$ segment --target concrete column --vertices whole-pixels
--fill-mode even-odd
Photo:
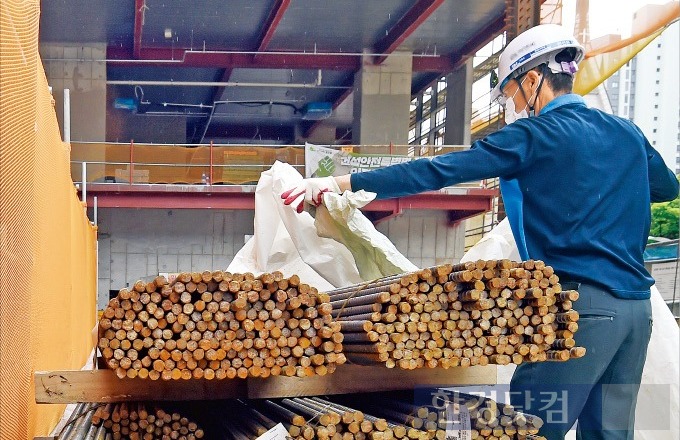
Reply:
[[[445,145],[469,145],[471,141],[470,123],[471,123],[472,92],[473,70],[472,57],[466,63],[457,70],[447,76],[446,115],[444,141]]]
[[[106,68],[104,60],[106,56],[106,43],[73,44],[67,43],[41,44],[40,50],[48,83],[52,88],[52,92],[55,99],[55,108],[59,122],[63,130],[63,89],[70,89],[71,115],[71,141],[104,141],[106,132]]]
[[[355,75],[355,82],[352,141],[357,145],[408,145],[409,108],[411,97],[412,53],[396,52],[379,65],[374,65],[371,56],[365,56],[361,69]],[[369,153],[386,153],[387,149],[362,148],[362,152]],[[406,151],[393,151],[402,155]]]

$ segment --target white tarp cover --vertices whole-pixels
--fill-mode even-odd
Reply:
[[[292,207],[284,205],[280,195],[300,182],[303,178],[291,165],[277,161],[269,170],[262,173],[256,189],[255,202],[254,235],[237,254],[226,270],[233,272],[249,272],[258,273],[279,270],[286,276],[296,274],[305,282],[323,291],[371,280],[385,276],[419,269],[402,255],[396,248],[358,209],[371,201],[376,194],[364,192],[325,195],[324,199],[328,209],[323,206],[316,210],[316,221],[307,211],[298,215]]]

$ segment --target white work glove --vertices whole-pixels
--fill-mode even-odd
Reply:
[[[326,192],[342,193],[334,177],[330,176],[328,177],[303,179],[297,186],[282,193],[281,197],[284,201],[284,205],[290,205],[299,200],[299,204],[295,207],[297,212],[300,213],[303,211],[305,202],[316,207],[322,204],[323,200],[323,194]]]

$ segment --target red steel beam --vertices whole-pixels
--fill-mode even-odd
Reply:
[[[455,70],[455,66],[451,56],[445,55],[441,55],[443,56],[413,57],[412,66],[412,70],[415,72],[438,72],[436,73],[451,71]]]
[[[375,52],[383,55],[376,57],[375,64],[381,64],[387,57],[391,53],[423,23],[436,9],[444,3],[444,0],[418,0],[416,4],[410,8],[400,20],[390,29],[385,37],[374,46]]]
[[[252,54],[224,51],[194,51],[163,48],[144,48],[140,49],[139,61],[133,60],[131,50],[115,46],[108,46],[107,51],[108,64],[112,66],[147,66],[225,68],[291,69],[357,70],[360,66],[362,58],[358,55],[336,55],[319,53],[313,54],[288,54],[284,52],[259,54],[254,58]]]
[[[413,72],[432,72],[437,74],[436,78],[444,74],[454,71],[463,65],[469,57],[486,44],[505,28],[506,24],[504,14],[485,27],[477,34],[464,43],[459,51],[452,55],[432,57],[413,57]],[[337,108],[353,91],[351,88],[344,91],[333,103],[333,109]],[[318,121],[313,124],[305,131],[304,136],[307,137],[317,128],[322,121]],[[430,85],[429,80],[423,89]],[[421,88],[416,94],[423,90]]]
[[[389,212],[407,209],[430,210],[443,210],[486,211],[490,209],[492,199],[498,192],[490,189],[486,190],[481,189],[477,192],[471,190],[464,194],[450,194],[431,192],[421,194],[402,198],[392,199],[375,200],[362,209],[364,211],[376,211]]]
[[[276,0],[265,23],[264,29],[257,48],[257,52],[262,52],[266,50],[278,26],[290,4],[290,0]]]
[[[94,197],[97,197],[97,207],[102,208],[180,209],[222,209],[255,210],[254,187],[243,187],[215,186],[206,188],[202,186],[170,185],[89,184],[87,194],[89,206],[94,206]],[[478,213],[488,211],[491,207],[492,198],[498,193],[492,189],[470,189],[460,194],[451,194],[432,192],[402,198],[373,201],[365,207],[361,211],[379,213],[378,219],[391,214],[397,214],[406,209],[433,210],[442,210],[466,215],[471,212]]]
[[[108,46],[107,51],[107,57],[110,65],[115,66],[141,67],[146,66],[199,67],[232,69],[240,68],[280,69],[293,67],[301,69],[351,70],[356,71],[361,67],[361,55],[327,55],[322,53],[298,54],[288,54],[284,52],[260,54],[254,59],[252,54],[235,53],[227,51],[221,52],[201,52],[195,51],[181,52],[179,57],[177,50],[161,48],[148,48],[140,49],[139,57],[133,59],[133,54],[127,49],[117,46]],[[413,72],[444,72],[454,70],[454,65],[450,56],[444,55],[439,56],[413,57]]]
[[[145,4],[145,0],[135,0],[135,13],[134,26],[133,49],[133,57],[139,60],[141,51],[142,37],[143,28],[145,12],[146,5]]]
[[[87,192],[88,206],[92,206],[96,195],[98,208],[126,208],[149,209],[218,209],[255,210],[254,193],[213,194],[205,193],[141,193],[136,192],[110,193],[97,193],[91,194]]]

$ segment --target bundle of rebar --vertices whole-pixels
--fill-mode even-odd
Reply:
[[[371,394],[354,396],[308,397],[243,401],[233,400],[214,403],[202,412],[206,422],[206,438],[237,440],[250,440],[258,437],[280,423],[291,438],[298,440],[391,440],[395,439],[414,440],[445,440],[447,430],[456,429],[445,404],[416,404],[402,396],[387,394]],[[472,439],[507,440],[544,439],[536,435],[542,424],[541,419],[514,410],[511,406],[499,404],[489,399],[457,394],[450,401],[454,411],[462,405],[467,407],[469,434]]]
[[[120,378],[179,379],[212,379],[262,377],[281,375],[302,377],[332,373],[338,365],[345,362],[339,323],[333,321],[328,295],[301,281],[296,274],[286,278],[279,272],[265,273],[257,277],[250,273],[241,274],[219,271],[180,273],[171,284],[162,275],[149,282],[138,281],[130,288],[121,289],[104,310],[99,323],[99,348],[106,363]]]
[[[480,438],[512,438],[516,436],[521,439],[530,438],[544,438],[538,436],[539,429],[543,426],[543,420],[539,417],[518,411],[512,405],[499,403],[487,397],[456,392],[454,391],[450,397],[447,393],[448,403],[453,406],[453,412],[459,411],[464,406],[470,417],[474,437],[474,430],[478,433]]]
[[[537,434],[544,422],[538,417],[517,411],[510,405],[498,403],[489,398],[448,391],[444,393],[435,392],[432,396],[432,402],[422,404],[396,393],[349,396],[331,396],[330,400],[370,412],[374,416],[380,417],[389,423],[404,427],[408,438],[421,438],[443,440],[447,439],[447,430],[465,430],[464,426],[469,426],[469,438],[476,439],[506,440],[519,439],[544,439]],[[455,424],[455,417],[458,413],[465,414],[464,417],[469,417],[469,424]],[[445,400],[438,399],[438,394],[445,396]],[[465,406],[466,412],[461,412],[461,406]]]
[[[57,438],[61,440],[106,440],[106,432],[104,428],[95,426],[91,423],[98,404],[82,402],[76,404],[67,420],[57,434]]]
[[[578,313],[572,309],[574,301],[579,298],[576,290],[563,290],[553,268],[536,259],[519,263],[508,260],[480,261],[454,265],[440,265],[411,273],[386,277],[370,282],[329,291],[333,317],[341,323],[344,336],[343,350],[352,363],[367,364],[383,363],[389,368],[398,367],[404,369],[483,365],[546,361],[562,361],[583,356],[586,348],[576,346],[574,335],[578,328]]]
[[[102,429],[115,440],[144,440],[167,439],[192,440],[204,438],[204,431],[198,424],[177,411],[167,411],[155,405],[144,402],[123,402],[121,403],[111,403],[97,407],[91,419],[92,426]]]

